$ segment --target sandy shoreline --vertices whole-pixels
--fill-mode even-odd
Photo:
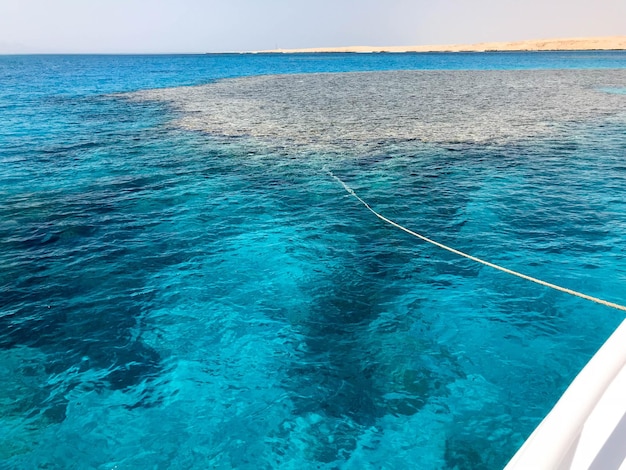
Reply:
[[[363,53],[392,52],[396,53],[407,52],[475,52],[498,51],[557,51],[580,50],[626,50],[626,36],[611,36],[607,37],[573,38],[517,41],[513,42],[490,42],[471,44],[434,45],[398,46],[358,46],[336,47],[289,49],[279,49],[255,51],[261,53],[309,53],[348,52]]]

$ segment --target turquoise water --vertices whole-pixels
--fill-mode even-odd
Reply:
[[[286,145],[280,127],[261,143],[242,135],[218,135],[176,124],[187,111],[166,101],[130,99],[121,92],[206,83],[222,78],[275,74],[392,70],[626,69],[626,52],[609,53],[125,56],[0,56],[0,386],[0,468],[140,468],[501,468],[556,401],[567,385],[623,318],[620,313],[489,270],[426,245],[378,221],[323,170],[328,166],[384,215],[447,244],[530,275],[618,303],[626,304],[626,100],[620,113],[623,85],[599,82],[592,114],[573,114],[565,121],[542,115],[554,133],[472,142],[381,137],[365,151],[338,151],[331,140],[322,146]],[[223,89],[247,106],[237,89]],[[606,93],[607,109],[598,104]],[[259,100],[257,90],[246,98]]]

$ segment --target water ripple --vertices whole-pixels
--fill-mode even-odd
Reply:
[[[205,88],[142,93],[142,97],[182,99],[178,114],[165,114],[166,105],[118,97],[50,98],[45,105],[71,107],[67,122],[53,123],[25,141],[10,133],[0,155],[0,364],[1,458],[6,468],[56,467],[131,468],[403,468],[418,461],[421,468],[501,468],[621,318],[610,311],[481,267],[419,242],[377,220],[322,170],[327,165],[379,211],[408,227],[492,262],[624,304],[626,214],[623,97],[597,92],[597,85],[619,86],[623,72],[584,72],[354,74],[258,78],[218,83]],[[221,136],[224,123],[237,128],[240,139]],[[188,132],[189,119],[196,119],[202,132]],[[421,108],[417,93],[425,93],[430,107]],[[431,139],[417,132],[422,124],[432,130]],[[306,92],[301,108],[289,101]],[[498,122],[495,114],[516,111]],[[64,127],[63,139],[49,138]],[[366,104],[359,87],[372,99]]]

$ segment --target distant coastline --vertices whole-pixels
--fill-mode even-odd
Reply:
[[[610,36],[606,37],[572,38],[534,40],[507,42],[487,42],[472,44],[428,45],[402,46],[356,46],[286,49],[279,49],[255,51],[259,53],[341,53],[349,52],[358,53],[377,53],[388,52],[392,53],[413,52],[477,52],[500,51],[566,51],[589,50],[626,50],[626,36]]]

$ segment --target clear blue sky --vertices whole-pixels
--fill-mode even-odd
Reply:
[[[359,45],[407,45],[463,43],[566,37],[626,35],[626,0],[322,0],[0,0],[0,53],[28,52],[107,53],[212,52],[258,50],[280,47],[285,48]]]

